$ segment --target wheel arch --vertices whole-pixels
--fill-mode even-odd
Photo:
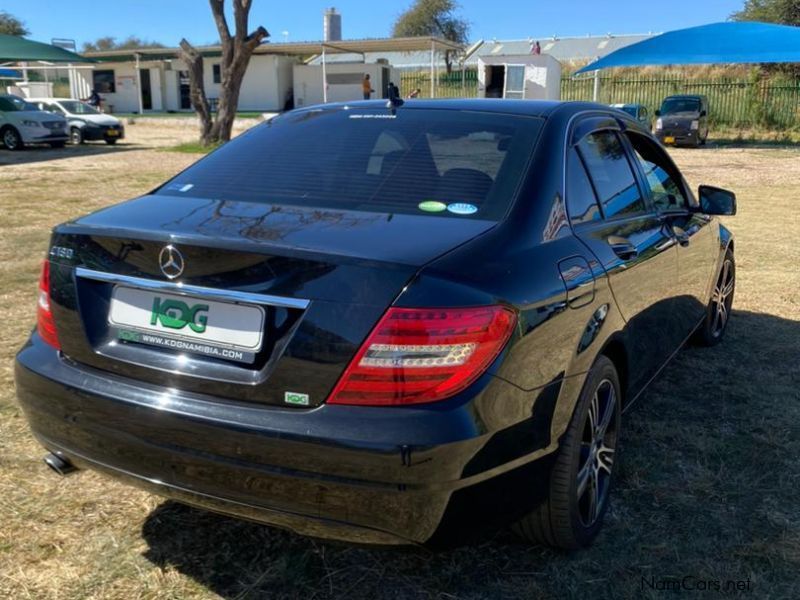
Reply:
[[[606,342],[599,354],[605,356],[611,360],[615,367],[619,378],[622,397],[623,408],[628,400],[629,366],[628,351],[626,345],[620,336],[614,336]]]

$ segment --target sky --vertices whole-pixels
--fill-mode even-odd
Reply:
[[[470,24],[470,39],[516,39],[632,33],[660,32],[725,20],[744,4],[744,0],[672,0],[668,2],[647,0],[460,0],[460,13]],[[48,42],[53,38],[75,38],[79,49],[83,42],[110,35],[122,39],[132,35],[174,47],[183,36],[195,44],[213,43],[218,39],[207,0],[118,0],[67,2],[60,0],[0,0],[0,8],[25,22],[32,39]],[[389,37],[394,19],[411,4],[413,0],[253,0],[250,22],[251,29],[261,24],[269,31],[273,42],[319,40],[322,36],[322,15],[324,8],[334,5],[342,15],[343,38]]]

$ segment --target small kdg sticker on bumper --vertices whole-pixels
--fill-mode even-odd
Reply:
[[[304,406],[310,406],[310,399],[308,394],[291,392],[284,392],[284,402],[288,404]]]

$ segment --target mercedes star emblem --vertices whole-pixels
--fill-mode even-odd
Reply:
[[[166,245],[161,251],[159,255],[159,264],[162,272],[168,279],[174,279],[178,277],[183,273],[184,267],[184,258],[178,249],[171,245]]]

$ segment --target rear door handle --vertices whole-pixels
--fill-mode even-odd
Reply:
[[[618,257],[624,260],[630,260],[638,256],[638,250],[635,245],[625,238],[617,236],[609,236],[607,240],[613,251]]]

